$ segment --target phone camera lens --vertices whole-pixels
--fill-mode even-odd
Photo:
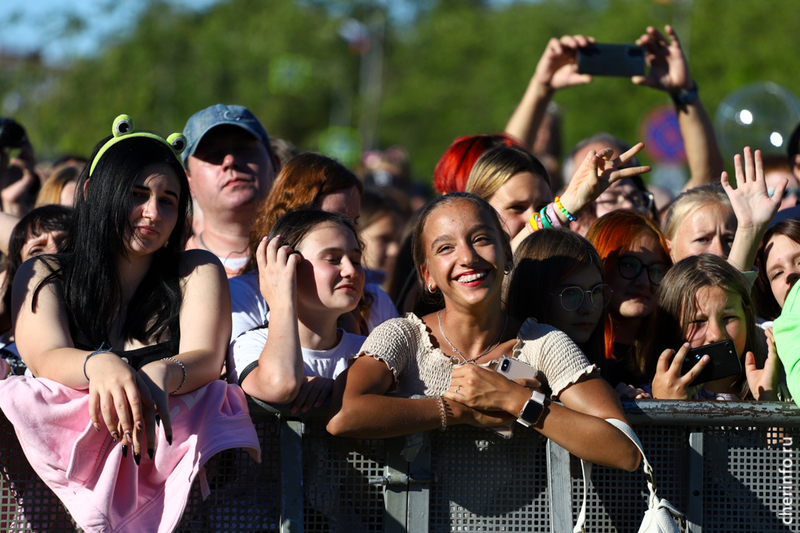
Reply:
[[[508,360],[506,360],[502,362],[501,366],[501,370],[505,371],[508,369],[509,365],[510,364]]]

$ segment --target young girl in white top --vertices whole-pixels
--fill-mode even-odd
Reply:
[[[281,218],[259,245],[257,252],[260,291],[270,308],[269,323],[244,333],[231,344],[228,357],[229,380],[240,384],[247,394],[267,402],[281,404],[293,402],[292,412],[319,406],[330,395],[333,379],[346,368],[348,358],[359,351],[364,337],[348,333],[337,327],[337,319],[357,306],[364,288],[364,272],[361,262],[362,251],[353,222],[345,215],[317,210],[299,210],[290,212]]]

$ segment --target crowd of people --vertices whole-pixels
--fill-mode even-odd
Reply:
[[[576,51],[594,40],[580,35],[551,39],[520,102],[502,133],[455,139],[436,167],[432,181],[440,196],[429,200],[411,181],[403,152],[369,153],[356,173],[324,155],[299,151],[287,141],[272,137],[244,106],[217,104],[191,115],[181,133],[164,138],[135,129],[132,118],[121,115],[87,158],[68,157],[43,172],[27,143],[16,160],[0,160],[0,250],[6,254],[0,324],[4,348],[0,366],[0,406],[14,425],[29,459],[81,525],[135,521],[144,530],[171,530],[180,518],[192,480],[208,456],[229,447],[247,447],[258,460],[258,442],[248,417],[245,394],[301,412],[328,404],[327,430],[333,435],[367,438],[402,436],[464,424],[507,432],[516,422],[535,429],[584,460],[628,470],[637,469],[641,455],[628,438],[605,419],[626,420],[620,398],[786,400],[800,396],[795,309],[800,271],[800,223],[789,178],[800,179],[800,126],[789,139],[788,175],[771,180],[760,152],[746,147],[734,158],[735,188],[726,173],[713,131],[675,33],[668,25],[664,33],[649,27],[638,41],[645,48],[649,74],[632,82],[667,93],[675,104],[691,176],[679,197],[662,202],[641,177],[650,170],[636,159],[643,147],[601,132],[577,144],[560,165],[542,140],[559,120],[550,104],[555,92],[593,81],[576,69]],[[696,380],[712,362],[703,346],[731,340],[739,369],[708,381]],[[497,370],[505,355],[529,367],[527,376],[509,379]],[[57,443],[42,427],[63,426],[65,417],[71,421]],[[697,363],[687,370],[684,361],[698,348]]]

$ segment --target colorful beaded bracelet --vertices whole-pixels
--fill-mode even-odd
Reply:
[[[555,204],[558,209],[563,213],[570,222],[576,221],[578,217],[576,217],[567,210],[560,201],[561,197],[557,196],[555,199]]]

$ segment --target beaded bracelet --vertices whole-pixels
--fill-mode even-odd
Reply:
[[[442,426],[439,431],[445,431],[447,427],[447,418],[445,405],[443,396],[437,397],[442,421]]]
[[[90,381],[86,372],[86,365],[89,359],[97,354],[110,352],[113,348],[104,349],[105,344],[103,341],[100,348],[86,356],[83,367],[83,372],[86,379]]]
[[[169,393],[171,395],[176,395],[181,388],[182,388],[186,381],[187,373],[184,363],[177,359],[172,357],[167,357],[162,359],[163,360],[174,362],[180,366],[183,374],[181,383],[175,390]]]
[[[549,218],[548,214],[547,213],[547,206],[543,207],[539,213],[539,218],[542,222],[544,228],[553,228],[553,225]]]
[[[562,227],[561,219],[560,221],[555,210],[555,204],[552,202],[546,206],[548,216],[548,220],[550,221],[554,228],[558,228]]]
[[[566,217],[570,222],[576,221],[578,217],[576,217],[567,210],[560,201],[561,197],[557,196],[554,202],[556,206]]]

